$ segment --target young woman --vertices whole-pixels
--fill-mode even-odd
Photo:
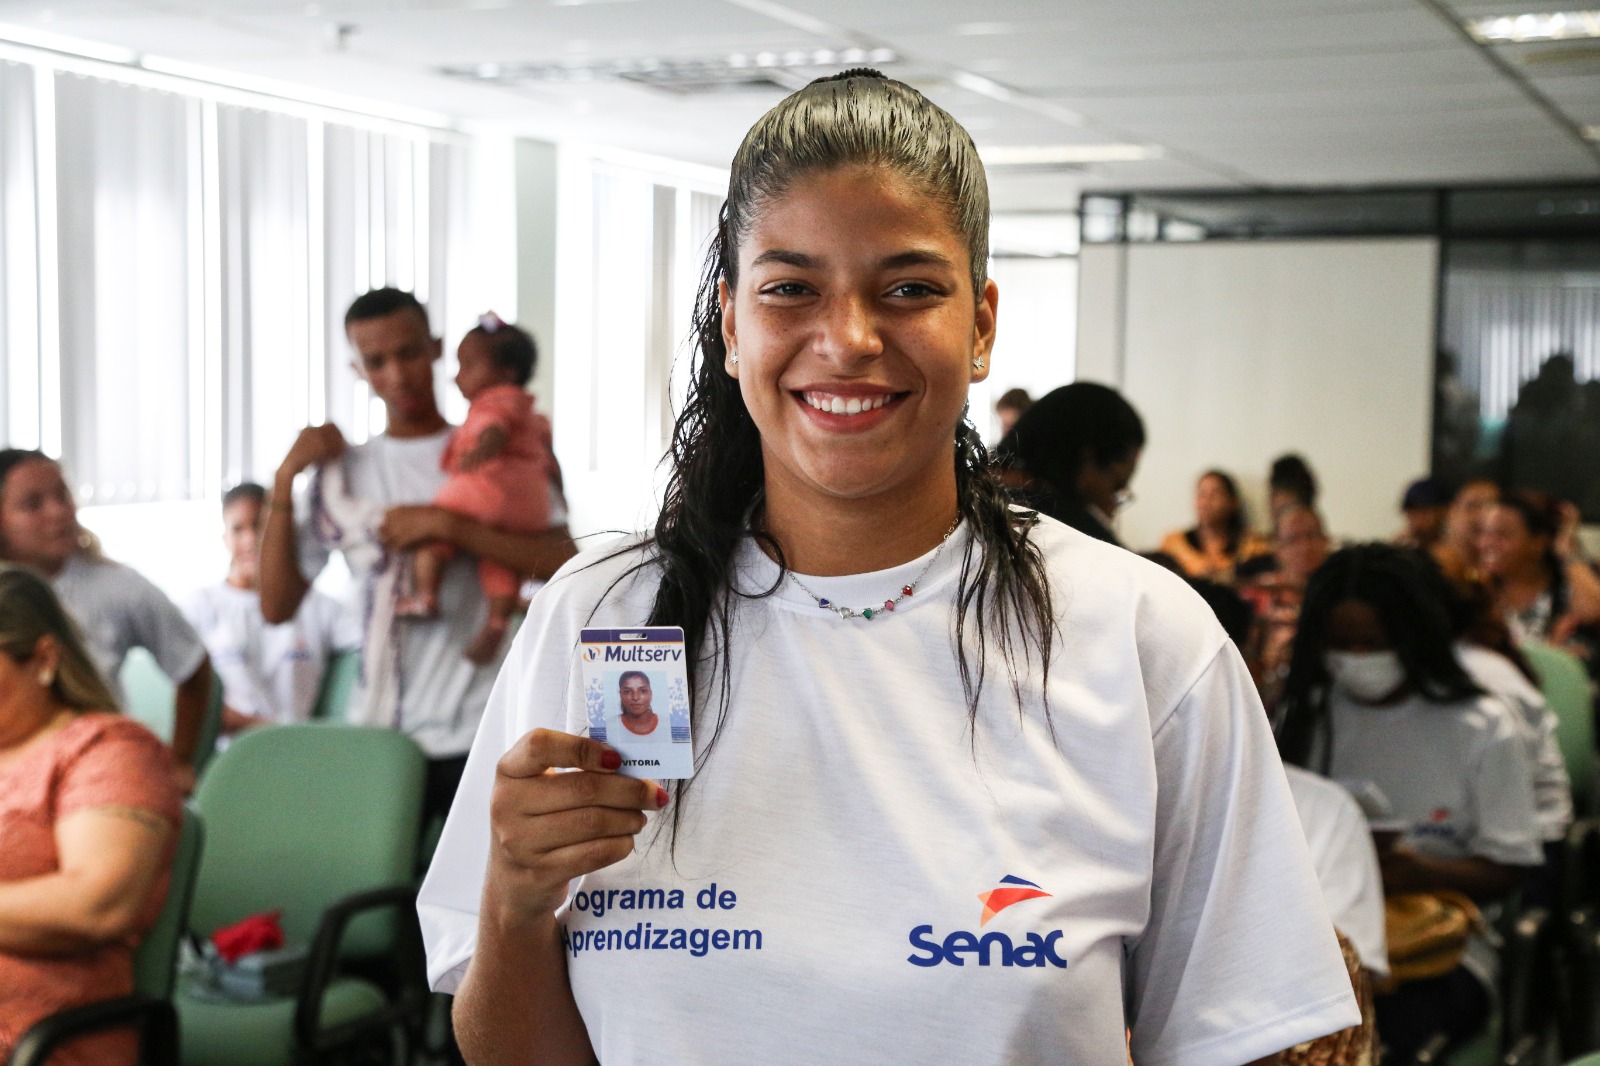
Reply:
[[[1569,563],[1559,556],[1555,547],[1561,528],[1560,504],[1544,493],[1521,491],[1506,494],[1485,513],[1477,543],[1481,568],[1495,594],[1496,606],[1517,640],[1539,640],[1565,645],[1592,661],[1597,628],[1600,624],[1600,580],[1584,563]]]
[[[147,729],[115,713],[115,702],[47,582],[22,568],[0,566],[0,1060],[33,1023],[60,1010],[132,992],[132,950],[158,914],[166,891],[181,809],[170,754]],[[112,1033],[75,1042],[51,1061],[62,1066],[133,1066],[138,1052],[131,1034]]]
[[[1234,581],[1238,564],[1270,553],[1270,547],[1263,538],[1249,530],[1242,499],[1235,480],[1223,471],[1211,470],[1202,475],[1196,485],[1195,508],[1197,525],[1187,530],[1172,531],[1162,542],[1160,550],[1175,559],[1188,576],[1230,584]]]
[[[1442,534],[1429,550],[1443,572],[1451,581],[1479,581],[1482,577],[1478,554],[1478,545],[1485,515],[1500,497],[1500,490],[1495,482],[1486,478],[1473,478],[1462,484],[1453,497],[1447,510]]]
[[[1476,686],[1457,659],[1448,612],[1418,559],[1396,546],[1366,545],[1335,552],[1308,584],[1282,700],[1279,741],[1285,762],[1358,786],[1390,808],[1378,823],[1380,863],[1386,895],[1452,889],[1489,904],[1506,894],[1543,860],[1528,749],[1512,710]],[[1409,982],[1375,1001],[1381,1038],[1402,1063],[1437,1031],[1463,1037],[1483,1025],[1497,958],[1489,944],[1473,939],[1460,966],[1445,976]]]
[[[172,747],[179,763],[185,767],[192,756],[210,693],[210,673],[204,644],[181,612],[161,591],[133,569],[103,557],[93,537],[78,524],[76,506],[59,464],[38,451],[0,449],[0,561],[29,565],[47,576],[70,615],[82,630],[95,664],[115,695],[121,696],[117,679],[128,651],[135,647],[146,648],[177,687]]]
[[[1160,1063],[1245,1064],[1359,1019],[1265,721],[1242,663],[1202,602],[1173,577],[1125,552],[1008,505],[964,412],[969,384],[987,375],[998,291],[985,277],[988,214],[985,176],[966,132],[910,87],[858,70],[801,89],[760,120],[741,145],[699,301],[700,360],[675,435],[666,504],[650,538],[574,560],[535,600],[498,684],[420,902],[435,987],[456,991],[457,1037],[471,1062],[1123,1062]],[[682,625],[691,669],[697,775],[674,788],[618,775],[620,754],[579,734],[587,720],[576,656],[582,626]]]
[[[1025,410],[997,447],[997,461],[1022,502],[1090,536],[1114,544],[1120,543],[1112,527],[1117,511],[1130,495],[1128,489],[1146,439],[1142,420],[1130,403],[1112,388],[1090,382],[1076,382],[1050,392]]]

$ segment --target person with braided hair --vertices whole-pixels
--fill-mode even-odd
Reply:
[[[986,273],[989,214],[985,175],[968,133],[913,88],[866,70],[814,81],[760,118],[741,144],[697,299],[698,356],[672,442],[664,506],[650,534],[575,558],[539,594],[510,650],[419,901],[433,987],[453,993],[457,1038],[472,1063],[1124,1062],[1129,1051],[1141,1066],[1242,1066],[1360,1020],[1271,736],[1245,666],[1207,607],[1176,575],[1010,502],[966,413],[969,385],[987,377],[1000,293]],[[696,773],[672,786],[622,774],[622,753],[587,736],[580,630],[681,626]]]
[[[1513,709],[1478,686],[1458,658],[1449,611],[1420,557],[1399,547],[1374,543],[1344,549],[1332,555],[1308,582],[1280,706],[1278,741],[1285,762],[1346,783],[1378,809],[1373,820],[1385,897],[1419,893],[1456,892],[1488,907],[1505,896],[1543,862],[1530,754]],[[1497,967],[1496,951],[1483,937],[1472,937],[1458,966],[1443,975],[1414,979],[1375,999],[1379,1036],[1398,1061],[1406,1061],[1435,1033],[1466,1037],[1484,1023]]]

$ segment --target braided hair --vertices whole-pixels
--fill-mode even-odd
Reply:
[[[1451,703],[1483,695],[1456,658],[1450,613],[1421,556],[1408,549],[1375,543],[1349,547],[1335,553],[1309,578],[1290,658],[1276,733],[1282,760],[1306,768],[1314,749],[1320,751],[1323,771],[1332,752],[1332,728],[1327,703],[1332,682],[1323,659],[1329,643],[1329,621],[1336,606],[1353,599],[1372,607],[1398,655],[1411,688],[1432,703]]]

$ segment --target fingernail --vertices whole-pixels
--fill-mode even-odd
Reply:
[[[613,749],[607,749],[601,754],[600,763],[603,769],[610,771],[618,770],[622,765],[623,760],[621,754]]]
[[[658,809],[663,808],[668,804],[670,796],[667,790],[663,787],[658,785],[656,795],[656,801]]]

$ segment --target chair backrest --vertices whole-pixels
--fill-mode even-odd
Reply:
[[[151,654],[143,648],[135,647],[128,652],[119,674],[119,682],[123,690],[126,713],[168,743],[172,741],[175,725],[176,685],[163,671]],[[191,763],[197,774],[204,770],[215,751],[222,725],[223,691],[221,679],[213,670],[210,675],[211,684],[207,707]]]
[[[238,737],[220,754],[198,786],[194,802],[206,820],[207,839],[189,925],[202,938],[251,914],[281,909],[283,930],[292,942],[310,943],[325,907],[354,892],[407,883],[413,879],[426,760],[413,740],[393,730],[313,723],[250,730]],[[345,940],[345,955],[377,954],[393,943],[394,921],[375,915],[353,923]]]
[[[191,762],[197,776],[204,771],[216,753],[217,744],[221,734],[224,703],[224,687],[221,679],[214,669],[208,668],[210,683],[207,705]]]
[[[197,873],[204,844],[203,820],[194,809],[186,807],[175,853],[167,896],[158,919],[146,934],[134,957],[134,990],[161,999],[170,998],[174,984],[180,940],[187,928]]]
[[[1529,642],[1520,648],[1540,680],[1541,691],[1558,721],[1557,738],[1567,765],[1575,804],[1580,812],[1592,811],[1596,789],[1596,742],[1592,692],[1588,675],[1581,660],[1564,650],[1538,642]]]
[[[320,691],[312,712],[312,718],[320,720],[345,720],[349,699],[359,676],[362,651],[353,650],[333,653],[328,659]]]
[[[118,680],[123,691],[126,713],[170,744],[174,726],[175,685],[162,670],[152,655],[142,647],[135,647],[128,652],[119,673]]]

